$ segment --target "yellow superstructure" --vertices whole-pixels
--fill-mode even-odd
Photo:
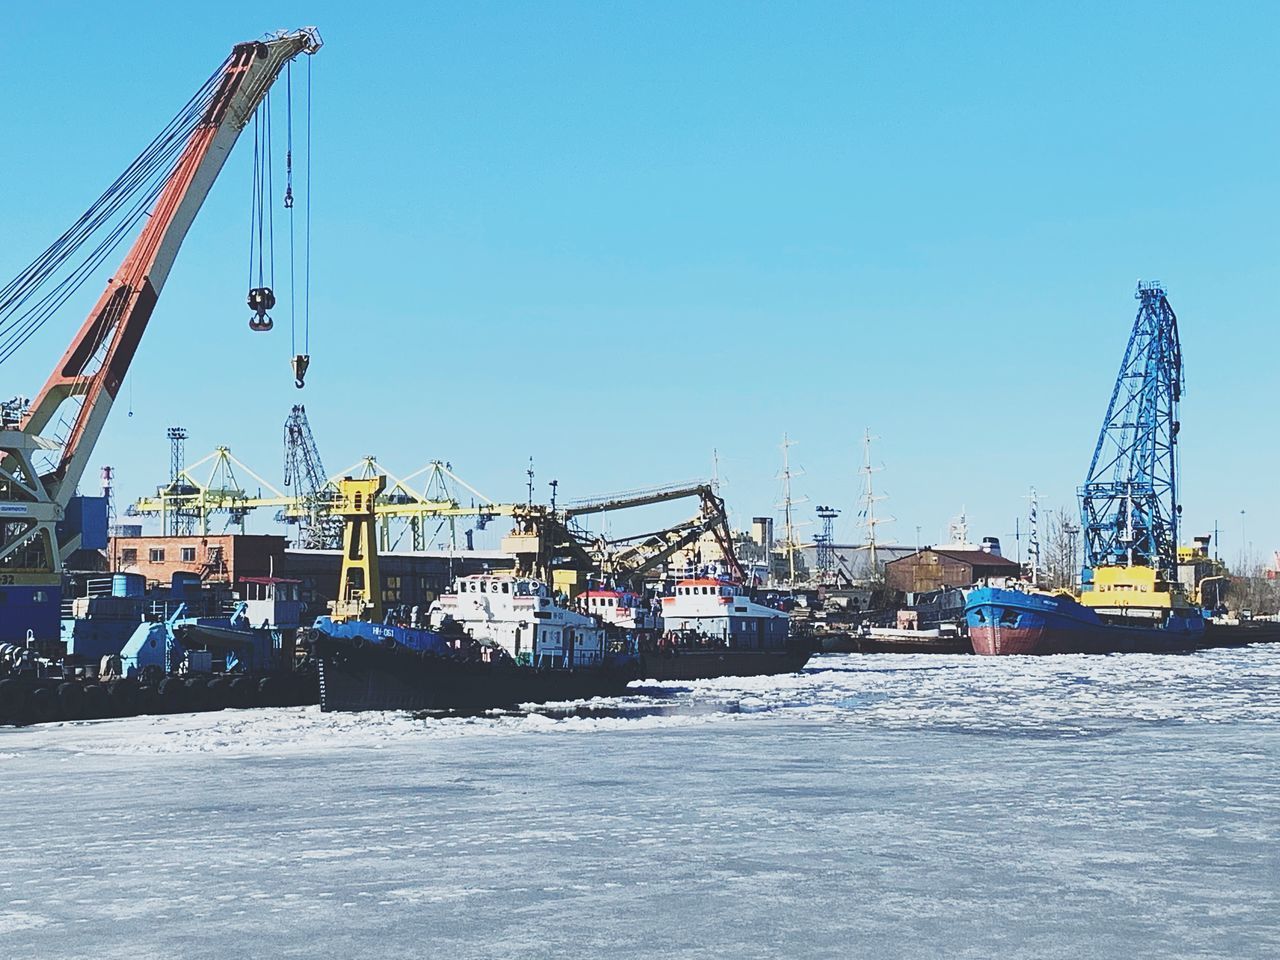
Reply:
[[[380,475],[365,479],[344,478],[338,481],[339,498],[334,511],[344,519],[343,546],[343,559],[340,577],[338,599],[330,603],[333,619],[338,622],[355,619],[368,619],[376,622],[382,619],[382,594],[379,570],[375,502],[386,486],[386,476]]]
[[[1140,566],[1105,566],[1092,569],[1092,581],[1080,594],[1079,600],[1082,605],[1101,610],[1108,610],[1137,615],[1145,612],[1149,615],[1163,614],[1173,610],[1188,610],[1190,605],[1181,584],[1158,578],[1155,568]]]

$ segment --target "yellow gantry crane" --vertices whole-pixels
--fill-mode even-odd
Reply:
[[[730,570],[744,577],[736,558],[724,504],[711,483],[695,481],[636,490],[573,502],[561,508],[531,503],[497,503],[460,478],[445,461],[435,460],[404,478],[390,474],[370,455],[325,481],[324,490],[283,492],[232,455],[225,445],[177,474],[152,497],[141,498],[130,509],[130,515],[159,516],[165,530],[205,536],[218,516],[225,516],[225,527],[238,526],[243,533],[247,514],[260,508],[274,509],[281,522],[319,524],[328,519],[350,520],[353,484],[377,481],[376,487],[362,488],[361,513],[369,513],[378,551],[394,550],[408,533],[408,547],[421,553],[447,528],[447,543],[457,549],[457,520],[472,519],[479,528],[498,517],[511,518],[511,527],[500,548],[514,559],[518,570],[573,593],[591,576],[636,586],[677,552],[696,543],[705,533],[713,535]],[[591,535],[578,524],[579,518],[685,499],[698,499],[699,510],[691,519],[653,532],[613,539]],[[474,496],[472,505],[463,505],[452,491],[459,486]],[[242,476],[258,484],[254,492],[245,489]]]
[[[436,460],[402,479],[385,470],[372,455],[366,457],[330,478],[320,496],[301,490],[285,493],[235,457],[229,447],[220,446],[207,456],[179,471],[173,481],[157,488],[155,496],[137,499],[128,512],[134,516],[160,516],[165,531],[181,527],[183,532],[207,536],[220,516],[224,518],[224,528],[237,527],[244,533],[247,515],[257,509],[274,509],[278,520],[289,523],[313,522],[325,516],[339,516],[340,483],[345,478],[364,480],[380,477],[385,481],[376,496],[374,509],[381,551],[392,550],[408,533],[410,549],[422,552],[435,537],[429,528],[435,522],[437,534],[447,525],[449,543],[456,545],[458,518],[475,518],[482,524],[495,517],[513,515],[520,506],[493,502],[455,474],[447,463]],[[451,493],[453,484],[464,488],[479,501],[466,506]],[[254,491],[246,489],[240,478],[247,477],[257,485]],[[416,490],[414,481],[425,475],[424,488]]]
[[[336,622],[364,619],[379,622],[383,617],[382,589],[378,560],[376,504],[386,487],[386,476],[378,476],[364,479],[342,478],[337,481],[338,497],[334,505],[335,513],[343,519],[343,558],[337,599],[331,603],[332,617]]]

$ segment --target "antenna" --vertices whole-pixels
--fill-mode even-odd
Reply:
[[[533,456],[530,456],[527,471],[526,469],[528,497],[527,502],[531,508],[533,501],[534,477],[535,477]]]
[[[114,496],[114,467],[104,465],[101,469],[102,494],[106,503],[108,544],[110,548],[111,539],[119,534]],[[115,555],[108,549],[109,572],[116,572]]]
[[[1038,498],[1036,490],[1032,485],[1028,498],[1029,502],[1028,564],[1031,570],[1031,580],[1033,586],[1038,586],[1041,555],[1038,533]]]
[[[108,532],[114,531],[117,519],[114,498],[114,468],[110,466],[102,466],[101,474],[102,495],[106,502],[107,512]]]

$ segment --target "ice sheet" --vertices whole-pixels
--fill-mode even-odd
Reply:
[[[29,957],[835,957],[1272,957],[1280,954],[1280,650],[1260,647],[1183,656],[1008,658],[902,656],[817,658],[802,675],[649,686],[628,697],[531,713],[442,719],[393,714],[325,715],[314,709],[252,711],[80,723],[0,731],[0,956]]]

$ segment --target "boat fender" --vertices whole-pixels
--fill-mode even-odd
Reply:
[[[365,648],[367,642],[365,637],[357,635],[351,639],[351,644],[354,649],[360,650]]]

